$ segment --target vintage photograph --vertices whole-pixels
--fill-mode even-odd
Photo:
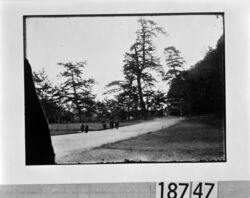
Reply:
[[[221,162],[226,162],[225,81],[225,36],[224,13],[150,13],[146,14],[40,15],[27,15],[23,17],[24,71],[25,87],[25,143],[26,165],[36,165],[55,164],[59,165],[86,164],[141,163]]]

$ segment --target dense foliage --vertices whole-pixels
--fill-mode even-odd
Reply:
[[[214,113],[222,115],[225,110],[225,79],[224,67],[225,63],[224,56],[225,52],[224,43],[224,37],[222,36],[218,41],[215,49],[210,49],[207,53],[203,60],[200,61],[188,70],[182,72],[174,78],[172,79],[169,92],[168,93],[168,99],[174,101],[180,101],[183,108],[183,112],[186,114],[209,114]]]

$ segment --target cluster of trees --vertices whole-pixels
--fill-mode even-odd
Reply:
[[[65,80],[59,85],[55,86],[50,82],[44,70],[33,74],[37,92],[49,122],[61,122],[68,121],[73,122],[74,120],[83,121],[90,118],[98,119],[119,117],[120,119],[139,118],[150,115],[156,116],[168,113],[182,115],[213,113],[220,113],[224,112],[224,37],[220,38],[215,49],[210,49],[207,53],[204,59],[199,62],[188,70],[183,70],[183,65],[184,61],[179,52],[174,46],[166,47],[164,51],[165,55],[165,62],[168,68],[167,72],[164,71],[163,67],[160,63],[160,58],[155,55],[156,48],[153,44],[153,38],[161,34],[165,35],[166,33],[162,27],[158,27],[154,21],[142,19],[138,20],[139,27],[136,33],[136,39],[132,44],[128,52],[125,52],[123,70],[123,79],[110,82],[106,87],[104,94],[113,94],[115,98],[101,101],[96,101],[95,96],[92,92],[92,88],[95,83],[94,79],[84,79],[82,76],[86,62],[66,63],[57,63],[65,69],[60,75]],[[154,74],[158,74],[166,84],[168,83],[170,88],[167,93],[155,89],[155,85],[157,81]]]
[[[86,62],[77,62],[75,63],[70,62],[66,63],[57,63],[64,68],[64,72],[59,75],[64,78],[64,81],[58,86],[53,85],[48,79],[47,73],[43,70],[38,72],[33,72],[33,77],[36,87],[36,91],[47,118],[51,122],[66,122],[64,121],[73,122],[76,118],[81,122],[86,118],[84,117],[90,116],[94,111],[94,101],[95,97],[92,93],[91,89],[95,82],[92,78],[88,79],[84,79],[82,76],[83,72]]]
[[[177,75],[170,81],[170,88],[167,95],[169,101],[173,101],[171,102],[177,104],[181,107],[182,112],[186,115],[190,115],[211,114],[224,115],[225,109],[225,76],[224,68],[225,64],[224,55],[225,54],[224,35],[222,35],[218,41],[215,49],[209,49],[204,58],[193,66],[188,70],[184,71],[179,71]]]

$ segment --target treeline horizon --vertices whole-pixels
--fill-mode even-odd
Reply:
[[[173,46],[166,46],[164,52],[165,56],[164,59],[168,70],[164,71],[163,67],[160,63],[160,58],[155,55],[156,48],[153,44],[153,39],[160,34],[165,35],[166,31],[151,20],[146,20],[142,18],[137,20],[139,27],[136,32],[136,39],[124,56],[123,74],[123,78],[113,81],[106,85],[106,90],[104,94],[110,94],[114,95],[114,99],[105,99],[101,101],[96,100],[96,96],[92,93],[92,88],[96,82],[94,78],[84,79],[82,75],[87,64],[86,61],[80,62],[74,62],[58,63],[64,70],[59,76],[65,80],[58,85],[54,85],[49,81],[45,70],[33,73],[36,91],[49,123],[96,121],[112,119],[126,120],[168,115],[187,116],[210,114],[215,114],[223,117],[225,110],[225,61],[224,34],[220,37],[215,48],[210,48],[203,59],[199,61],[189,69],[184,70],[183,65],[185,61],[181,56],[181,52]],[[169,85],[169,90],[165,92],[155,89],[156,80],[152,72],[159,74],[164,82]]]

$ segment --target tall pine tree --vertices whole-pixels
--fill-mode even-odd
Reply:
[[[95,82],[93,78],[85,79],[81,76],[83,75],[83,70],[86,64],[86,62],[77,62],[75,63],[69,62],[65,63],[58,63],[58,65],[62,66],[66,70],[60,74],[60,75],[66,79],[64,83],[63,84],[63,88],[66,94],[67,100],[69,102],[71,102],[73,110],[77,113],[80,122],[84,121],[83,120],[83,117],[89,116],[91,111],[92,111],[95,96],[92,93],[92,87]]]
[[[125,54],[124,67],[124,73],[129,73],[127,74],[133,75],[136,82],[138,92],[138,96],[142,112],[146,112],[146,106],[144,97],[145,95],[145,90],[150,88],[154,85],[155,79],[151,72],[153,71],[162,72],[162,67],[160,64],[159,59],[155,54],[156,47],[153,44],[153,38],[157,36],[158,33],[163,34],[167,34],[162,28],[157,26],[157,25],[154,21],[141,18],[138,21],[140,27],[139,28],[136,33],[136,41],[131,47],[129,52]]]

